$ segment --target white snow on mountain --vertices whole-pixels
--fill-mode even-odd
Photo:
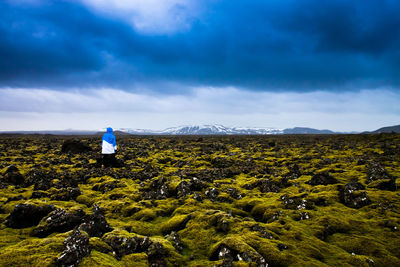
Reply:
[[[251,127],[247,128],[243,127],[228,127],[221,125],[216,124],[214,125],[188,125],[168,128],[164,130],[158,130],[136,129],[125,128],[115,129],[116,130],[127,132],[133,134],[142,134],[165,135],[257,135],[278,134],[282,134],[284,129],[268,128],[264,128],[256,127],[258,128]]]

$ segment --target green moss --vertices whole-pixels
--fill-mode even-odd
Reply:
[[[178,231],[184,228],[189,220],[191,219],[191,215],[190,214],[188,215],[176,215],[170,219],[166,222],[162,224],[161,229],[162,233],[165,234],[169,233],[172,231]]]
[[[33,187],[21,188],[10,185],[0,190],[1,211],[0,218],[0,262],[17,266],[26,265],[51,265],[63,249],[63,240],[70,234],[53,234],[49,237],[41,239],[30,237],[31,228],[13,229],[4,226],[5,219],[18,203],[28,203],[39,205],[52,205],[71,211],[82,208],[89,215],[94,204],[104,207],[106,220],[115,230],[99,238],[90,238],[91,253],[79,266],[148,266],[147,256],[144,252],[126,255],[119,261],[112,256],[112,250],[105,241],[109,235],[134,236],[149,236],[152,241],[162,243],[166,253],[166,263],[170,266],[212,266],[223,262],[210,260],[210,256],[222,243],[235,249],[261,254],[271,266],[368,266],[367,260],[372,259],[376,266],[399,266],[400,244],[397,230],[400,226],[400,205],[399,192],[384,191],[374,188],[374,183],[365,184],[369,162],[376,161],[383,165],[392,176],[400,177],[400,153],[396,152],[400,141],[400,135],[333,135],[329,136],[282,136],[194,137],[138,137],[118,139],[121,149],[118,159],[125,159],[125,168],[97,169],[94,165],[100,146],[97,138],[83,138],[96,151],[88,154],[71,155],[59,153],[63,139],[55,137],[51,139],[26,137],[14,138],[1,138],[0,177],[8,165],[14,164],[26,178],[33,169],[57,172],[54,182],[63,182],[63,176],[78,180],[82,194],[74,201],[55,201],[48,198],[31,199]],[[367,186],[366,191],[372,203],[360,209],[350,208],[339,202],[338,185],[316,186],[305,184],[314,173],[327,171],[343,185],[351,181],[358,181]],[[301,177],[289,181],[289,185],[278,193],[261,193],[259,189],[248,187],[261,179],[270,179],[277,182],[291,173],[294,165],[298,165]],[[166,179],[171,195],[167,199],[143,200],[143,191],[149,189],[150,182],[162,177]],[[200,202],[193,199],[193,193],[178,199],[176,186],[183,181],[189,182],[192,176],[203,180],[205,186],[196,192],[205,198]],[[285,194],[305,198],[310,205],[308,210],[287,209],[279,197]],[[176,230],[183,243],[183,251],[179,253],[165,235]],[[220,192],[218,200],[213,202],[205,194],[205,189],[215,186]],[[227,188],[235,188],[242,195],[242,199],[235,199],[227,194]],[[273,236],[271,240],[252,228],[256,223]],[[308,212],[309,218],[301,220],[300,212]],[[286,244],[288,249],[278,250],[278,244]],[[233,266],[247,266],[246,262],[235,262]],[[81,162],[83,167],[73,167]],[[223,221],[229,227],[221,227]],[[87,161],[92,165],[87,169]]]
[[[122,262],[117,260],[112,256],[111,255],[102,253],[96,250],[92,250],[89,256],[84,258],[82,262],[78,265],[81,266],[88,266],[86,267],[95,266],[103,266],[112,267],[117,266],[115,267],[130,266],[125,264],[124,263],[126,262]],[[146,260],[142,266],[145,266],[147,263],[147,258]],[[134,266],[133,263],[131,266]],[[139,266],[141,265],[137,265],[135,266]]]
[[[55,260],[64,249],[63,245],[63,241],[66,237],[66,234],[59,234],[45,239],[31,238],[3,248],[0,254],[0,261],[3,266],[48,266],[53,265]]]

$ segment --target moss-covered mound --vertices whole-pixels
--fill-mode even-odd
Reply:
[[[0,137],[0,266],[245,266],[400,266],[400,193],[398,189],[400,173],[400,135],[392,134],[375,135],[287,136],[122,137],[117,140],[119,147],[117,158],[122,167],[116,168],[101,168],[100,139],[93,137],[73,138],[45,136]]]

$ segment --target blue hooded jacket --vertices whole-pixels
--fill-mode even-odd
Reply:
[[[111,154],[115,153],[116,148],[117,150],[116,140],[115,136],[113,134],[113,129],[110,127],[107,128],[107,133],[104,134],[102,140],[102,154]]]

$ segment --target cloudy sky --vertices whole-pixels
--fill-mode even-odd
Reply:
[[[400,15],[400,2],[396,0],[248,0],[59,0],[2,0],[0,6],[0,130],[87,129],[99,129],[107,126],[156,129],[189,124],[222,124],[228,126],[289,128],[299,126],[346,131],[374,130],[383,126],[400,124]]]

